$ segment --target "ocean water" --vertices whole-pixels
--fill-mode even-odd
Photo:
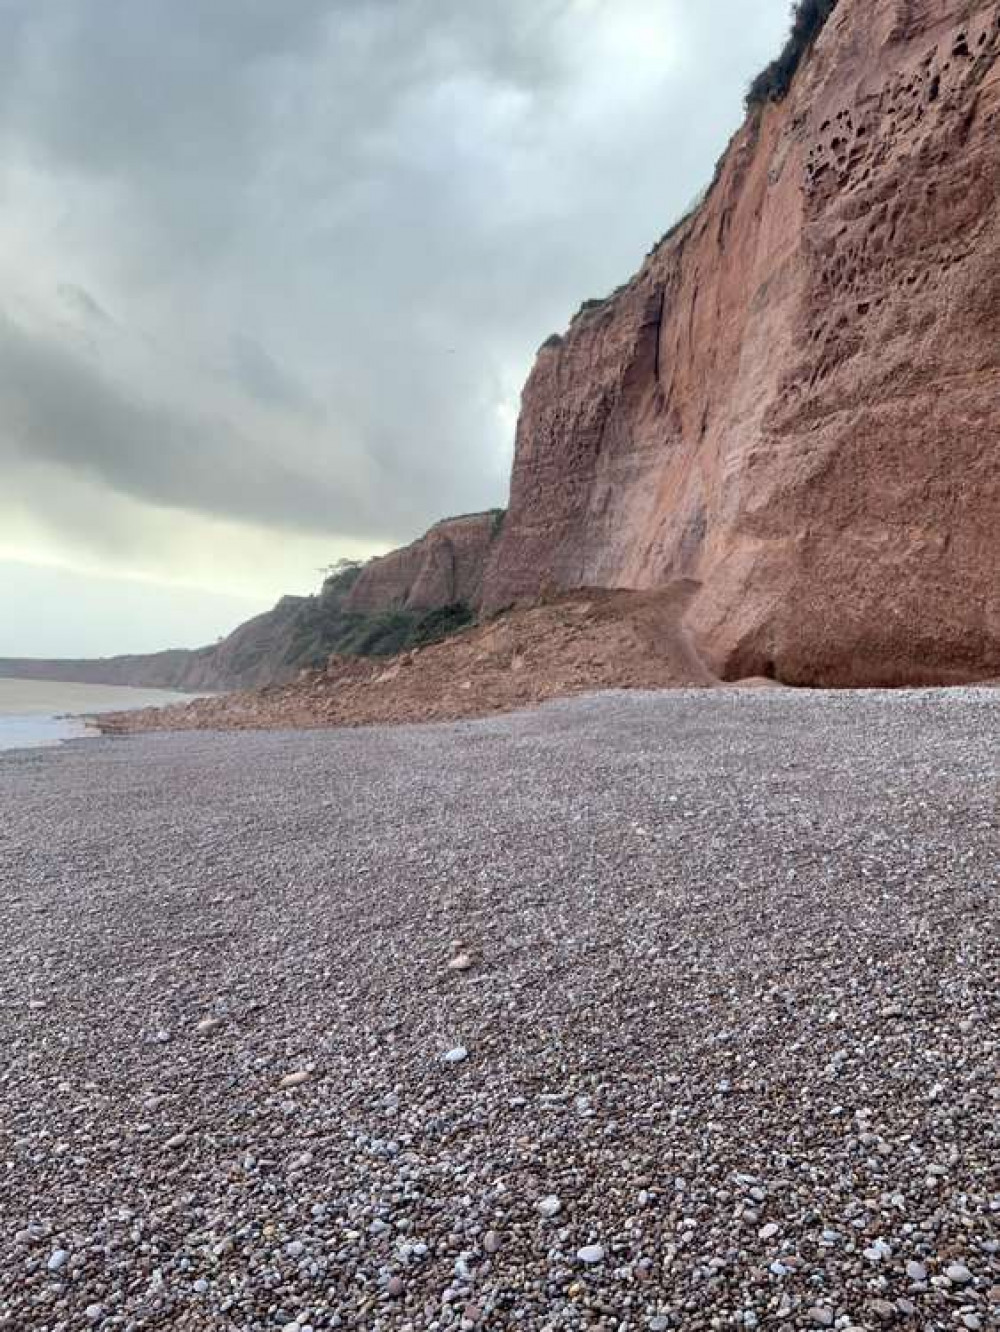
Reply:
[[[104,712],[120,711],[185,701],[189,696],[172,691],[87,684],[0,678],[0,750],[56,745],[66,740],[98,734],[85,718]]]

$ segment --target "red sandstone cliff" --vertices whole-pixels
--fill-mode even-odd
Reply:
[[[754,113],[729,147],[706,202],[651,254],[636,277],[609,300],[584,307],[565,336],[543,347],[523,394],[508,515],[489,570],[484,600],[489,609],[552,587],[589,585],[648,588],[687,578],[697,583],[684,623],[708,666],[726,677],[768,673],[790,682],[822,684],[934,682],[999,673],[1000,601],[996,581],[1000,518],[1000,14],[995,0],[841,0],[783,101]]]
[[[366,565],[346,601],[348,611],[373,612],[396,609],[426,610],[458,603],[476,607],[480,604],[488,555],[500,528],[502,515],[496,510],[439,521],[416,542],[371,561]]]

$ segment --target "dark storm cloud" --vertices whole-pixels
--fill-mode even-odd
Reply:
[[[0,0],[0,193],[34,247],[33,293],[49,284],[52,316],[0,321],[0,467],[8,472],[38,458],[132,498],[287,528],[399,541],[444,513],[504,501],[511,407],[535,347],[585,299],[622,281],[711,173],[714,157],[737,120],[742,86],[773,48],[785,19],[780,0],[402,0]],[[659,63],[646,32],[670,38]],[[59,216],[38,212],[41,186]]]
[[[234,374],[249,396],[267,405],[310,416],[316,415],[319,409],[300,383],[269,354],[267,350],[251,338],[242,334],[235,334],[232,339],[232,355]]]
[[[0,316],[0,419],[5,424],[0,439],[0,471],[17,466],[18,461],[60,465],[127,495],[165,505],[254,520],[271,519],[288,526],[323,531],[329,523],[329,500],[310,474],[283,464],[220,420],[188,418],[181,411],[129,399],[97,368],[70,352],[32,336]]]

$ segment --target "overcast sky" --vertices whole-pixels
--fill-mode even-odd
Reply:
[[[124,0],[0,0],[0,654],[103,654],[207,642],[288,591],[313,591],[321,564],[403,543],[441,516],[505,503],[518,396],[537,346],[584,301],[619,284],[710,178],[716,158],[741,119],[744,86],[783,42],[789,0]]]

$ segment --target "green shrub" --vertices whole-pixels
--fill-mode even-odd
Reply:
[[[761,105],[768,101],[780,101],[786,96],[803,58],[821,31],[837,4],[837,0],[796,0],[792,13],[791,33],[781,54],[754,79],[747,93],[746,100],[748,110]]]
[[[474,624],[475,617],[471,609],[467,604],[459,602],[424,613],[416,620],[411,629],[408,647],[419,647],[440,641]]]

